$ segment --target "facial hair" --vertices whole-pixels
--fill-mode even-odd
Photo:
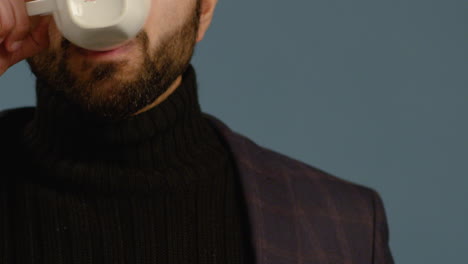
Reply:
[[[70,70],[69,65],[70,48],[72,44],[63,37],[61,41],[60,50],[48,50],[27,59],[30,68],[34,75],[48,84],[44,89],[51,89],[55,92],[62,94],[64,98],[88,114],[95,117],[113,120],[122,120],[130,117],[139,110],[152,103],[169,88],[172,83],[186,70],[193,55],[199,23],[200,13],[200,1],[197,1],[195,8],[183,25],[173,31],[163,39],[157,47],[153,47],[151,56],[147,31],[141,31],[135,38],[135,43],[140,47],[144,57],[142,65],[137,69],[138,73],[135,79],[124,81],[120,80],[116,81],[115,77],[127,64],[126,60],[119,61],[92,63],[84,59],[82,69],[92,69],[89,74],[89,78],[80,78]],[[98,83],[107,82],[113,83],[111,87],[101,88]]]

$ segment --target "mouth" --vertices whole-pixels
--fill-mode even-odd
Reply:
[[[129,51],[132,45],[133,45],[133,41],[130,41],[122,45],[111,50],[105,51],[94,51],[85,49],[80,47],[76,47],[78,53],[85,57],[90,58],[96,59],[99,58],[103,59],[106,58],[112,58],[123,54]]]

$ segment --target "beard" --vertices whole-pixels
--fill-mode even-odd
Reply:
[[[129,79],[123,71],[133,65],[127,60],[120,60],[105,62],[91,62],[83,59],[78,66],[70,60],[72,44],[62,36],[59,50],[48,50],[27,59],[30,69],[38,79],[46,82],[47,86],[41,89],[48,89],[48,93],[59,93],[72,104],[78,107],[86,113],[97,118],[116,120],[126,119],[132,116],[139,110],[151,104],[168,89],[173,82],[186,70],[193,55],[199,23],[200,13],[200,1],[196,1],[196,7],[183,25],[172,31],[164,37],[157,47],[149,48],[149,39],[146,31],[141,31],[135,38],[134,47],[140,48],[143,55],[142,62],[134,69],[133,78]]]

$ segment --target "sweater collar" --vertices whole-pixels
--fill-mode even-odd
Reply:
[[[46,170],[46,174],[71,183],[78,182],[100,188],[103,183],[112,186],[119,186],[115,190],[125,188],[128,181],[143,181],[139,186],[151,184],[155,186],[163,184],[180,185],[181,181],[187,183],[197,179],[184,179],[183,171],[176,172],[172,171],[170,179],[154,177],[150,179],[143,177],[139,179],[133,175],[151,172],[166,173],[174,168],[196,170],[195,168],[187,168],[188,164],[206,171],[217,169],[213,164],[225,158],[226,152],[215,129],[203,115],[198,101],[196,75],[193,68],[190,64],[182,77],[181,83],[163,102],[151,109],[124,121],[98,123],[84,117],[77,109],[72,107],[62,96],[40,86],[46,84],[37,79],[38,91],[48,91],[37,94],[38,102],[33,120],[28,123],[24,131],[24,143],[33,160]],[[92,174],[97,170],[113,170],[106,173],[95,173],[103,176],[95,179],[91,177],[87,178],[83,174],[72,167],[90,170],[85,174]],[[122,183],[118,184],[119,179],[109,174],[122,174]]]
[[[182,77],[181,84],[163,102],[149,110],[140,114],[121,121],[97,120],[90,117],[69,101],[60,93],[46,87],[47,83],[41,79],[36,79],[37,106],[33,122],[30,124],[31,132],[49,144],[64,144],[68,147],[79,148],[84,145],[107,145],[116,146],[132,144],[147,140],[153,137],[173,132],[181,126],[194,126],[189,133],[196,133],[197,123],[201,122],[202,116],[198,100],[196,75],[193,66],[189,65]]]

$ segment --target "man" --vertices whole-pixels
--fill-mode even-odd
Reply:
[[[62,37],[50,16],[27,19],[22,0],[3,0],[0,5],[1,29],[0,73],[25,58],[36,77],[37,107],[6,110],[0,115],[0,263],[169,263],[173,264],[184,263],[393,263],[388,244],[388,229],[382,201],[374,190],[341,180],[308,165],[260,146],[229,128],[214,116],[201,112],[198,102],[195,71],[190,63],[195,44],[201,41],[211,22],[217,0],[153,0],[150,14],[143,31],[133,40],[110,52],[92,52],[78,48]]]

